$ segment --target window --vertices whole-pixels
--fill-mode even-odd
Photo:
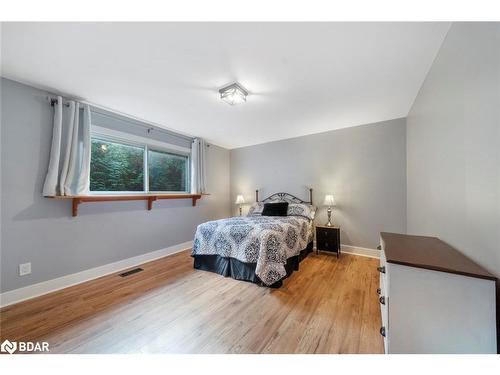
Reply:
[[[96,138],[92,138],[91,145],[90,191],[106,192],[135,191],[141,192],[145,191],[144,186],[144,148],[103,140]]]
[[[149,149],[148,154],[149,182],[149,191],[187,191],[187,185],[188,157],[167,152]]]
[[[185,151],[173,151],[169,149],[170,145],[140,137],[130,136],[125,133],[119,138],[115,136],[93,132],[91,140],[90,191],[94,193],[146,193],[153,192],[186,193],[189,189],[189,152]],[[103,128],[103,133],[107,133]]]

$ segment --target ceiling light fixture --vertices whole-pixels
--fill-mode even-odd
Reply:
[[[225,102],[231,105],[234,105],[246,102],[246,98],[249,92],[239,84],[235,82],[220,89],[219,91],[221,99]]]

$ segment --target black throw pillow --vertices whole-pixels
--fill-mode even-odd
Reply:
[[[261,216],[287,216],[288,204],[288,202],[280,202],[278,203],[265,203],[264,206]]]

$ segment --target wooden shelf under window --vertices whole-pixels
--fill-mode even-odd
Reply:
[[[154,201],[164,199],[192,199],[192,206],[196,206],[196,201],[201,198],[202,194],[129,194],[131,195],[96,195],[74,196],[46,196],[49,198],[60,200],[72,200],[72,215],[73,217],[77,216],[79,204],[86,202],[97,202],[120,201],[124,201],[143,200],[147,201],[147,209],[151,210]]]

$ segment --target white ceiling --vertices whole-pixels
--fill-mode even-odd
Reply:
[[[233,148],[406,116],[450,25],[445,23],[3,23],[2,28],[2,76],[50,89],[160,124],[187,134],[204,137],[211,142],[229,148]],[[218,99],[218,88],[237,80],[250,92],[247,103],[232,107]]]

